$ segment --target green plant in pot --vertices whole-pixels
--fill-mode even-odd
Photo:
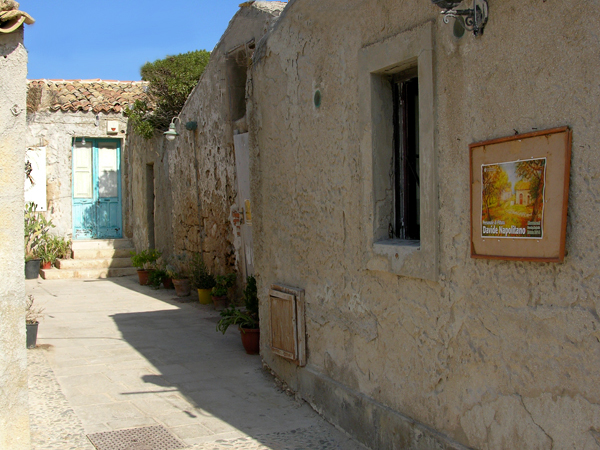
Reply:
[[[186,271],[187,259],[183,256],[179,255],[174,257],[175,261],[173,264],[167,264],[166,269],[167,274],[172,280],[173,286],[175,287],[176,295],[180,297],[185,297],[190,295],[191,289],[190,281]]]
[[[28,202],[25,207],[24,218],[24,233],[25,255],[25,275],[27,279],[35,279],[39,276],[40,260],[39,253],[49,231],[54,226],[51,220],[49,220],[42,214],[37,212],[38,205],[33,202]]]
[[[198,291],[199,302],[202,304],[211,304],[211,290],[215,287],[216,283],[215,277],[209,272],[205,264],[201,253],[195,253],[192,259],[191,272],[191,281]]]
[[[138,253],[134,252],[135,251],[130,252],[133,266],[137,268],[140,285],[147,285],[150,272],[156,268],[156,262],[159,258],[162,253],[155,249],[147,249]]]
[[[211,291],[211,296],[215,306],[215,309],[220,310],[225,309],[228,305],[228,291],[235,283],[236,277],[236,273],[231,273],[226,275],[217,275],[215,278],[215,285]]]
[[[42,269],[49,269],[56,264],[59,259],[64,259],[70,256],[71,240],[56,236],[52,236],[47,234],[36,252],[42,263]]]
[[[36,253],[37,257],[41,260],[41,269],[50,269],[56,262],[58,258],[49,246],[43,244]]]
[[[248,354],[258,354],[260,349],[259,305],[257,292],[256,279],[252,276],[248,276],[246,287],[244,290],[244,297],[245,309],[239,309],[234,305],[220,312],[221,318],[217,325],[217,331],[221,331],[224,335],[229,326],[237,325],[240,331],[243,346]]]
[[[151,288],[156,289],[160,289],[160,284],[164,282],[165,279],[167,279],[167,273],[165,269],[161,268],[157,268],[157,269],[150,271],[148,278],[148,284]]]
[[[39,321],[44,316],[43,312],[43,308],[34,308],[34,297],[31,295],[29,295],[26,301],[26,345],[28,349],[35,348],[36,346]]]

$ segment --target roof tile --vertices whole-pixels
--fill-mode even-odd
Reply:
[[[146,92],[147,82],[139,81],[118,81],[94,79],[96,80],[28,80],[28,111],[32,112],[45,110],[58,111],[87,111],[91,110],[96,113],[101,112],[122,112],[128,105],[132,105],[137,100],[147,100]]]

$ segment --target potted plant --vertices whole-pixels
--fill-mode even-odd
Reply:
[[[235,282],[236,277],[236,273],[232,273],[225,275],[217,275],[215,278],[215,285],[211,291],[211,296],[216,310],[222,310],[228,306],[228,299],[227,295],[229,288],[233,286]]]
[[[148,249],[137,253],[133,251],[130,252],[133,266],[137,268],[138,277],[141,285],[147,285],[150,271],[154,270],[156,266],[155,264],[158,259],[162,253],[155,249]]]
[[[34,308],[34,297],[31,295],[29,295],[26,304],[26,345],[28,349],[36,348],[37,335],[39,320],[44,316],[42,308]]]
[[[209,272],[200,253],[195,253],[192,259],[191,281],[198,291],[199,302],[202,304],[211,304],[211,290],[215,287],[216,283],[215,277]]]
[[[179,269],[176,267],[183,267],[183,257],[176,257],[179,261],[179,265],[168,265],[166,270],[167,274],[172,280],[173,285],[175,289],[177,296],[182,297],[189,296],[191,291],[191,285],[189,279],[185,273],[185,269]]]
[[[36,255],[41,261],[41,269],[50,269],[57,259],[51,248],[46,245],[42,245],[36,253]]]
[[[37,213],[37,205],[33,202],[28,202],[25,207],[24,220],[25,265],[25,275],[26,279],[34,279],[39,276],[40,262],[38,255],[40,248],[43,243],[50,228],[54,226],[51,220],[46,219],[42,214]]]
[[[149,272],[148,279],[148,285],[155,289],[159,289],[161,282],[164,283],[164,280],[167,279],[167,275],[166,270],[161,268],[158,268]]]
[[[238,325],[242,343],[247,354],[258,354],[260,350],[260,333],[258,309],[259,306],[257,292],[256,281],[253,276],[247,276],[247,284],[244,293],[245,309],[240,311],[235,305],[220,312],[221,318],[217,325],[217,330],[224,334],[230,325]]]
[[[171,265],[167,264],[164,268],[164,275],[162,279],[163,287],[166,289],[172,289],[173,287],[173,283],[172,281],[173,277],[176,273],[175,269]]]

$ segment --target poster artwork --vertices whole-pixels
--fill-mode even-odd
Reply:
[[[516,161],[494,164],[482,165],[482,209],[481,213],[482,221],[482,237],[533,239],[539,239],[543,237],[544,194],[545,190],[546,166],[546,157],[534,159]]]

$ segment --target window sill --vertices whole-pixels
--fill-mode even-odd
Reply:
[[[427,260],[421,249],[421,241],[415,241],[396,239],[389,239],[373,242],[373,255],[367,264],[367,269],[373,271],[385,272],[403,276],[437,281],[436,275],[432,268],[432,262]]]

